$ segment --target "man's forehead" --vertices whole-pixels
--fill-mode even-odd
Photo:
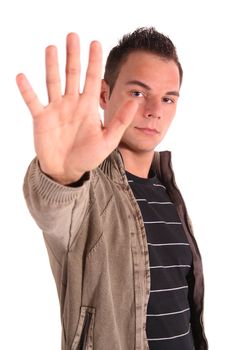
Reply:
[[[157,80],[171,82],[176,85],[176,83],[180,86],[180,76],[178,67],[176,63],[172,60],[166,60],[159,57],[153,54],[145,52],[138,52],[138,51],[130,54],[129,58],[125,61],[120,70],[118,75],[118,79],[125,84],[128,81],[136,81],[136,80],[147,83],[147,81],[155,81]]]
[[[130,53],[127,59],[125,60],[120,69],[119,74],[121,73],[126,74],[135,71],[135,70],[139,72],[145,72],[151,71],[151,73],[155,73],[162,69],[165,71],[172,71],[176,74],[179,75],[179,70],[177,65],[175,61],[171,59],[170,60],[159,57],[159,56],[152,53],[136,51],[137,52]]]

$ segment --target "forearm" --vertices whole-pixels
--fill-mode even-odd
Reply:
[[[65,251],[67,250],[74,237],[78,232],[88,206],[89,200],[89,194],[90,182],[88,179],[88,174],[78,182],[76,187],[64,186],[52,180],[41,171],[37,159],[34,159],[30,165],[26,174],[24,184],[24,193],[28,208],[31,214],[40,228],[48,238],[50,242],[55,248],[57,258],[60,260]]]

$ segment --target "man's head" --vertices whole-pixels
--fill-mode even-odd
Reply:
[[[106,66],[106,70],[102,84],[100,99],[100,104],[104,111],[104,125],[107,126],[121,106],[132,99],[138,103],[138,108],[133,120],[125,132],[119,145],[120,150],[125,149],[131,152],[138,153],[153,152],[154,148],[159,144],[165,135],[175,115],[176,109],[182,77],[182,69],[177,56],[175,48],[170,39],[159,33],[152,28],[143,28],[137,30],[131,34],[124,36],[119,45],[112,49],[107,60]]]
[[[138,51],[142,51],[154,54],[164,59],[172,60],[176,63],[179,70],[180,80],[180,84],[181,86],[183,75],[183,71],[177,55],[176,49],[174,45],[170,39],[166,36],[162,34],[157,31],[152,27],[146,28],[143,27],[136,30],[132,33],[124,35],[123,37],[119,42],[117,46],[113,47],[109,54],[106,62],[105,69],[104,80],[108,83],[110,90],[110,94],[112,91],[114,86],[121,68],[130,53]]]

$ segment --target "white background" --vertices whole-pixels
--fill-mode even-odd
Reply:
[[[89,41],[96,38],[102,42],[105,58],[108,51],[123,34],[133,30],[137,27],[154,25],[159,31],[170,36],[177,48],[184,71],[184,80],[176,118],[160,149],[172,150],[177,182],[181,189],[194,225],[195,232],[203,258],[205,277],[205,316],[206,330],[211,350],[232,349],[232,269],[232,150],[233,61],[232,38],[233,28],[230,1],[195,1],[153,0],[97,1],[47,0],[46,5],[42,1],[24,0],[9,0],[0,4],[0,43],[1,47],[0,82],[1,111],[0,120],[1,204],[0,249],[0,274],[1,278],[0,295],[0,348],[6,350],[16,349],[53,350],[60,348],[60,331],[59,308],[56,291],[41,233],[27,211],[21,189],[25,171],[34,154],[31,119],[30,115],[19,94],[15,82],[15,75],[20,72],[26,73],[41,100],[46,104],[46,94],[44,76],[44,48],[51,43],[59,47],[61,70],[64,78],[65,42],[66,33],[74,30],[80,34],[82,42],[82,62],[85,70]]]

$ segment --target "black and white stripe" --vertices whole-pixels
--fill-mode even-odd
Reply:
[[[139,178],[131,174],[127,173],[128,180],[142,214],[147,235],[150,264],[151,282],[151,286],[150,295],[147,312],[147,333],[149,348],[153,350],[192,350],[194,348],[190,323],[190,308],[188,300],[189,284],[189,276],[192,272],[192,256],[190,248],[181,223],[175,207],[167,193],[165,186],[160,183],[156,176],[152,178],[146,179]]]

